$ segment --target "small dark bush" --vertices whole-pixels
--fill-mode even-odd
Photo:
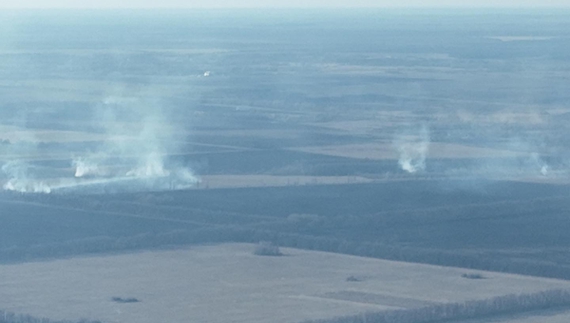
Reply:
[[[468,273],[470,274],[465,273],[461,275],[461,277],[469,279],[484,279],[486,278],[482,275],[480,274]]]
[[[141,301],[136,298],[128,298],[116,297],[112,297],[112,301],[119,303],[137,303]]]
[[[281,256],[284,255],[280,252],[279,247],[269,242],[260,242],[256,247],[254,251],[255,256],[256,255],[265,256]]]

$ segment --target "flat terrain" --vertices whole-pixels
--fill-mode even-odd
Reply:
[[[526,313],[523,315],[516,315],[506,316],[494,318],[478,319],[468,320],[463,321],[460,323],[566,323],[570,321],[570,313],[566,311],[561,311],[553,310],[551,311],[543,311],[532,313]]]
[[[98,319],[107,322],[156,323],[166,318],[172,322],[291,322],[390,309],[418,307],[436,303],[488,298],[513,293],[529,293],[548,289],[570,287],[570,282],[512,275],[371,259],[337,254],[282,248],[283,257],[254,256],[252,244],[225,244],[178,250],[144,252],[131,254],[81,258],[0,266],[0,300],[5,310],[55,319]],[[112,297],[137,298],[139,303],[116,303]],[[460,276],[465,273],[481,273],[485,279],[467,279]],[[355,281],[348,281],[347,277],[353,277]]]
[[[386,309],[413,307],[568,286],[567,282],[491,273],[479,281],[460,277],[466,270],[418,265],[412,262],[570,279],[570,108],[569,11],[432,11],[344,10],[335,11],[224,11],[0,11],[0,163],[0,238],[0,309],[52,318],[90,318],[111,322],[289,322]],[[288,256],[279,258],[253,257],[251,245],[233,244],[205,247],[190,247],[212,243],[256,243],[261,241],[318,252],[283,249]],[[566,322],[566,313],[555,312],[517,318],[520,322]],[[116,303],[111,297],[138,298],[141,303]],[[156,252],[177,246],[191,249]],[[373,259],[406,260],[408,264]]]
[[[299,185],[316,185],[339,184],[370,183],[373,180],[357,176],[283,176],[261,175],[206,175],[201,178],[201,183],[195,188],[227,188],[260,187],[298,186]]]
[[[374,143],[334,146],[308,147],[296,148],[296,150],[305,152],[352,158],[371,159],[379,160],[386,159],[398,160],[398,153],[397,149],[393,143],[378,142]],[[519,155],[523,155],[523,153],[510,151],[504,151],[487,148],[475,147],[470,147],[465,145],[438,143],[430,143],[430,156],[434,158],[494,158],[515,157]]]

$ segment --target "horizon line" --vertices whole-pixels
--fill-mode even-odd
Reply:
[[[187,10],[229,10],[266,9],[279,10],[294,9],[298,10],[305,9],[322,9],[326,10],[331,9],[374,9],[403,10],[434,9],[473,9],[477,10],[500,9],[518,10],[541,9],[559,9],[570,10],[570,4],[566,6],[543,6],[539,5],[527,6],[471,6],[467,5],[449,6],[404,6],[406,7],[391,6],[305,6],[290,7],[284,6],[263,6],[259,7],[253,6],[248,7],[244,6],[230,7],[206,7],[173,6],[165,7],[158,6],[140,7],[131,7],[127,6],[123,7],[119,6],[115,7],[92,7],[88,6],[64,7],[43,7],[39,6],[21,7],[0,7],[0,10],[115,10],[119,9],[130,10],[178,10],[182,9]]]

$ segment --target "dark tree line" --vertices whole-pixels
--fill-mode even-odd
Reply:
[[[16,314],[11,312],[8,312],[0,310],[0,323],[102,323],[99,321],[95,321],[87,320],[83,319],[78,321],[58,321],[50,320],[46,318],[40,318],[29,315]]]
[[[98,237],[51,244],[45,244],[28,247],[15,247],[0,249],[0,263],[15,263],[41,259],[59,258],[85,254],[97,254],[113,252],[126,252],[135,250],[165,248],[179,246],[212,243],[238,242],[255,243],[262,241],[270,242],[277,246],[338,253],[391,260],[447,266],[537,276],[570,280],[570,267],[554,263],[535,262],[530,260],[494,259],[481,258],[476,255],[462,254],[449,251],[411,247],[400,247],[379,243],[369,243],[330,237],[322,237],[269,230],[254,229],[228,225],[218,225],[197,228],[189,230],[180,230],[162,233],[151,233],[119,238],[103,237]]]
[[[531,294],[509,295],[480,300],[468,301],[460,303],[451,303],[435,305],[419,308],[385,311],[351,316],[347,316],[321,320],[307,321],[304,323],[433,323],[467,319],[497,316],[546,309],[566,307],[570,307],[570,292],[566,290],[551,290]]]

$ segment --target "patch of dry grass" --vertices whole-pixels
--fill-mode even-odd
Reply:
[[[513,293],[528,293],[555,288],[570,288],[570,282],[487,272],[483,273],[486,279],[477,280],[461,278],[467,270],[381,260],[321,252],[282,248],[283,257],[260,257],[253,254],[255,246],[250,244],[225,244],[170,251],[158,251],[119,255],[91,257],[1,266],[0,294],[1,306],[6,310],[57,319],[75,319],[83,317],[111,322],[135,323],[176,322],[270,322],[283,323],[361,313],[367,311],[414,307],[426,304],[481,299]],[[112,297],[135,298],[141,302],[134,303],[116,303]],[[359,281],[346,281],[349,276],[362,277]]]
[[[293,148],[290,150],[319,154],[360,159],[383,160],[399,159],[399,153],[397,149],[391,142],[371,142],[371,143],[340,145]],[[458,158],[500,158],[524,156],[524,153],[515,151],[494,149],[490,148],[470,146],[459,144],[432,142],[429,147],[429,158],[445,158],[449,159]]]
[[[201,184],[195,188],[201,189],[228,188],[259,187],[299,186],[306,185],[348,184],[359,183],[368,183],[373,181],[365,177],[355,176],[288,176],[258,175],[248,174],[246,175],[207,175],[201,176]]]

